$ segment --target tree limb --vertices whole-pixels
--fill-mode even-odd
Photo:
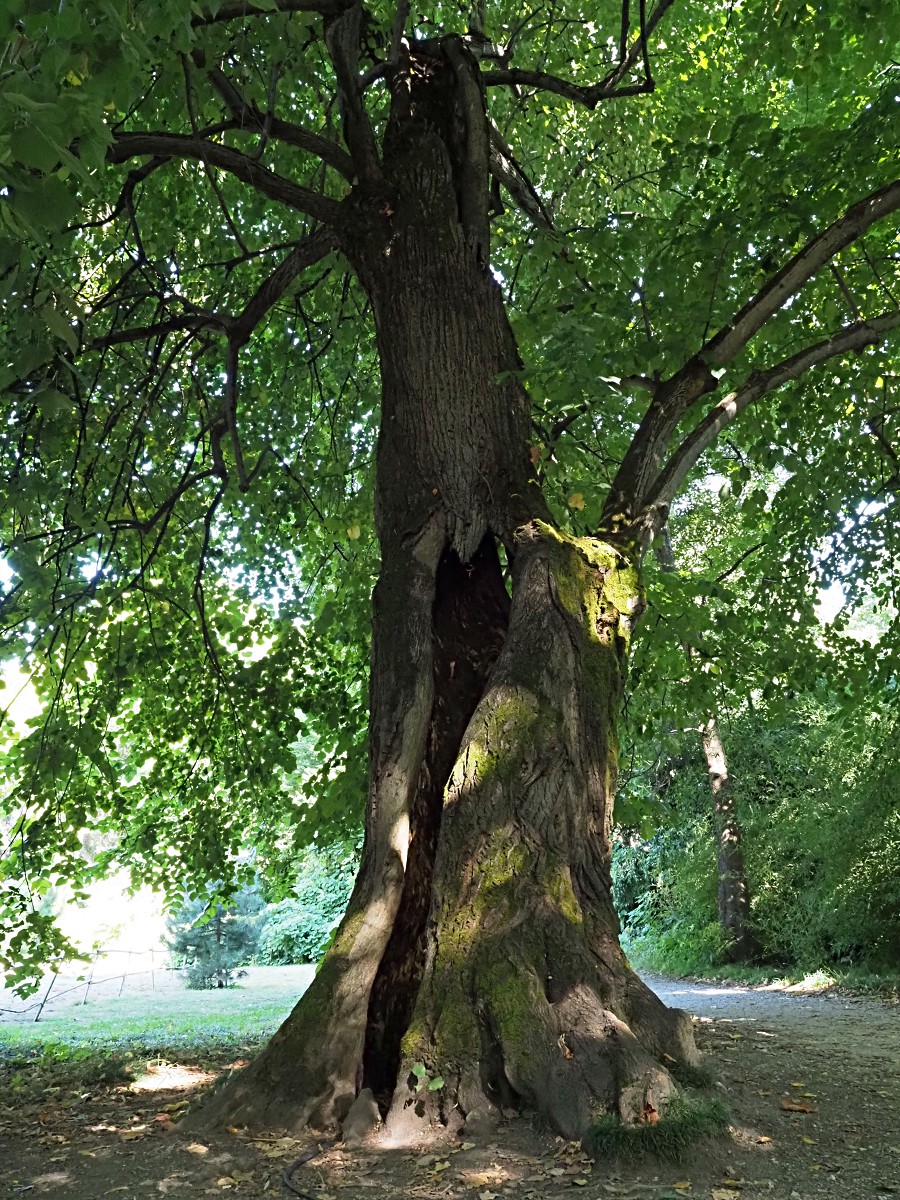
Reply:
[[[379,182],[382,177],[376,140],[364,101],[364,94],[358,71],[359,39],[362,10],[360,2],[348,6],[344,4],[338,15],[327,20],[325,26],[325,41],[336,75],[340,97],[345,139],[360,179],[371,182]]]
[[[399,65],[401,54],[401,44],[404,37],[406,24],[408,20],[410,8],[410,0],[399,0],[396,10],[392,27],[389,57],[389,63],[393,66]]]
[[[613,480],[601,517],[601,525],[608,528],[628,527],[646,505],[649,492],[656,482],[671,438],[681,418],[701,396],[716,390],[717,380],[702,360],[696,356],[671,378],[656,385],[652,399]]]
[[[88,349],[95,350],[125,344],[148,340],[181,330],[189,330],[196,332],[209,328],[227,332],[232,319],[226,315],[210,312],[197,312],[177,315],[148,325],[112,331],[90,343]]]
[[[346,152],[326,138],[310,132],[295,124],[272,116],[267,120],[267,114],[262,113],[256,105],[247,102],[221,69],[213,68],[207,74],[214,89],[238,122],[241,128],[262,132],[266,130],[269,137],[297,147],[317,157],[352,183],[356,174],[352,159]]]
[[[485,86],[532,86],[561,96],[591,109],[595,108],[601,101],[617,97],[651,93],[655,90],[655,82],[650,71],[648,40],[663,16],[675,0],[660,0],[648,18],[641,4],[641,32],[617,65],[602,81],[593,85],[583,86],[542,71],[517,68],[484,71],[481,77]],[[644,80],[638,84],[619,86],[640,58],[643,64]]]
[[[273,10],[271,5],[260,7],[246,0],[238,0],[238,2],[221,6],[216,12],[194,16],[191,21],[192,27],[200,27],[220,22],[224,22],[254,16],[271,16]],[[317,13],[325,16],[337,14],[347,7],[345,0],[276,0],[277,11],[281,13],[295,13],[300,12]]]
[[[488,195],[486,184],[490,166],[490,138],[484,96],[476,63],[459,37],[451,36],[444,39],[445,52],[457,81],[457,90],[463,111],[466,136],[465,158],[460,173],[459,185],[461,220],[467,236],[474,245],[482,263],[487,266],[489,260],[490,226]]]
[[[299,273],[317,262],[337,248],[337,239],[330,230],[322,230],[303,239],[270,274],[259,287],[238,317],[230,322],[229,338],[240,347],[248,341],[253,331],[265,315],[281,298]]]
[[[107,154],[107,162],[120,164],[130,158],[147,155],[172,159],[177,158],[196,160],[228,172],[269,198],[278,201],[334,227],[338,225],[341,217],[341,203],[316,191],[300,186],[264,167],[244,154],[229,147],[197,137],[161,132],[117,134]]]
[[[666,11],[673,4],[675,0],[660,0],[648,18],[645,9],[645,0],[640,0],[640,34],[617,66],[602,82],[602,87],[615,88],[635,64],[639,56],[643,59],[645,78],[650,78],[649,51],[649,40]],[[627,2],[623,6],[623,18],[627,10]]]
[[[829,338],[806,348],[770,368],[752,373],[742,386],[725,397],[706,414],[670,457],[643,504],[645,512],[665,510],[675,497],[690,471],[704,452],[727,426],[751,403],[787,382],[797,378],[811,367],[842,354],[860,350],[883,340],[886,334],[900,326],[900,310],[847,326]]]
[[[639,84],[617,87],[600,84],[589,86],[581,86],[543,71],[519,68],[510,69],[483,71],[481,77],[485,86],[529,86],[556,94],[592,109],[603,100],[619,97],[652,93],[655,89],[655,81],[651,78]]]
[[[490,144],[489,165],[490,173],[506,190],[515,204],[537,228],[553,228],[552,220],[536,190],[513,155],[512,151],[503,138],[497,125],[489,116]]]
[[[701,357],[710,367],[722,367],[730,363],[773,314],[783,307],[792,296],[840,251],[860,236],[876,221],[900,208],[900,179],[879,189],[850,207],[843,215],[802,249],[743,307],[730,324],[718,332],[701,350]]]

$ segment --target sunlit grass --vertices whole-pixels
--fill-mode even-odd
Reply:
[[[21,1019],[0,1021],[0,1056],[28,1048],[39,1049],[45,1046],[94,1047],[150,1053],[197,1045],[228,1050],[257,1045],[270,1036],[285,1019],[313,977],[313,967],[254,968],[236,987],[206,991],[192,991],[179,987],[123,995],[55,1008],[48,1004],[39,1022]]]

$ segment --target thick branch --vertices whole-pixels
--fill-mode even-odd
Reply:
[[[900,181],[894,181],[851,206],[846,213],[797,253],[739,312],[730,325],[720,331],[702,348],[701,357],[710,367],[721,367],[729,364],[773,314],[783,307],[792,296],[840,251],[860,236],[876,221],[900,208]]]
[[[326,21],[325,40],[334,68],[340,95],[345,139],[360,179],[376,183],[381,179],[381,170],[376,140],[364,101],[364,94],[358,71],[360,28],[362,9],[358,2],[349,7],[345,6],[338,16]]]
[[[715,390],[717,381],[703,361],[695,357],[671,378],[656,385],[651,402],[613,480],[600,522],[606,528],[627,527],[644,507],[648,493],[656,480],[670,441],[679,421],[701,396]]]
[[[91,342],[88,348],[94,350],[119,345],[149,340],[182,330],[190,330],[196,333],[207,328],[227,332],[231,319],[226,315],[210,312],[195,312],[175,316],[144,326],[115,330]]]
[[[517,207],[539,228],[552,228],[552,220],[533,185],[517,162],[494,121],[488,118],[490,127],[490,147],[489,166],[491,175],[504,187]]]
[[[244,0],[238,2],[221,6],[216,12],[193,17],[191,24],[196,27],[254,16],[270,16],[273,10],[271,4],[263,8]],[[305,12],[316,13],[326,16],[338,13],[346,7],[346,3],[341,0],[276,0],[277,11],[283,13]]]
[[[483,91],[479,84],[478,72],[474,59],[467,52],[460,37],[449,37],[445,39],[445,51],[456,78],[466,131],[466,153],[459,180],[460,202],[462,223],[468,237],[479,248],[481,260],[485,266],[488,262],[490,235],[487,182],[490,162],[490,140]]]
[[[118,135],[107,153],[107,162],[120,163],[130,158],[147,155],[158,157],[196,160],[228,172],[269,198],[278,201],[334,227],[340,222],[341,203],[318,192],[293,183],[232,148],[200,138],[170,133],[147,132]]]
[[[268,137],[293,145],[317,157],[340,173],[346,179],[352,183],[356,174],[352,159],[345,151],[324,137],[310,132],[297,125],[263,113],[258,107],[246,101],[220,68],[214,68],[207,73],[213,87],[242,128],[266,133]]]
[[[725,428],[750,404],[785,383],[797,378],[810,368],[829,359],[881,342],[887,333],[900,327],[900,310],[848,326],[826,340],[809,347],[768,369],[754,372],[741,387],[726,396],[707,413],[671,456],[647,498],[644,507],[646,512],[664,510],[674,499],[690,471],[705,451]]]

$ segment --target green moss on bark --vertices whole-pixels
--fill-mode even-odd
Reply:
[[[481,727],[469,740],[464,754],[457,760],[449,785],[449,793],[488,782],[495,778],[504,783],[508,782],[520,765],[519,748],[527,743],[530,732],[539,726],[539,707],[535,697],[523,689],[509,689],[483,715]]]

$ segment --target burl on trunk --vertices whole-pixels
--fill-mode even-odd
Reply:
[[[385,189],[361,186],[342,245],[373,305],[383,381],[376,506],[382,563],[373,603],[369,795],[362,866],[344,922],[311,988],[254,1064],[214,1096],[201,1119],[334,1128],[344,1120],[360,1093],[373,1096],[394,1133],[433,1117],[455,1126],[493,1121],[500,1110],[536,1109],[565,1137],[580,1138],[603,1113],[638,1122],[664,1107],[673,1084],[663,1062],[695,1059],[689,1018],[664,1006],[631,971],[620,948],[610,889],[610,828],[617,759],[616,726],[632,629],[642,607],[639,564],[625,539],[576,538],[557,528],[544,502],[530,456],[530,405],[500,288],[488,265],[487,127],[475,68],[460,44],[449,40],[396,75],[383,152]]]

